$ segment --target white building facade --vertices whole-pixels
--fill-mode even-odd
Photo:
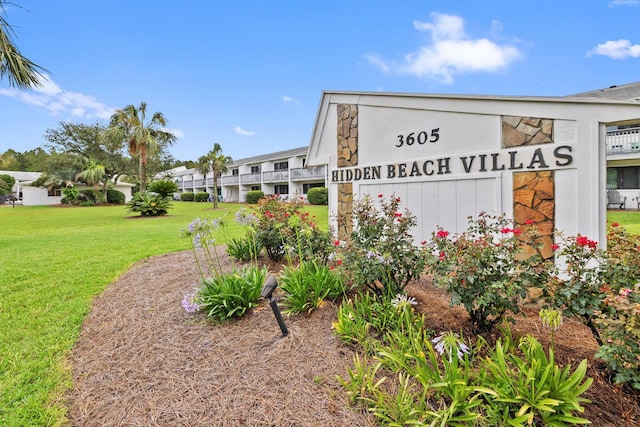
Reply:
[[[326,186],[326,170],[325,166],[311,167],[306,166],[307,146],[287,150],[236,160],[229,165],[227,171],[218,178],[218,199],[228,202],[245,202],[247,192],[254,190],[263,191],[265,195],[277,194],[284,198],[306,198],[307,193],[310,188]],[[170,172],[179,188],[178,195],[187,192],[206,192],[213,195],[214,180],[211,173],[206,177],[195,169],[180,168]]]
[[[355,199],[368,195],[394,195],[402,199],[402,204],[417,216],[419,225],[414,231],[416,241],[426,240],[437,227],[443,227],[454,234],[467,228],[468,218],[482,212],[498,215],[504,213],[518,224],[534,222],[543,230],[545,254],[549,256],[554,239],[553,230],[560,230],[569,235],[583,234],[601,242],[605,242],[607,169],[606,162],[606,129],[640,122],[640,102],[636,100],[618,100],[574,97],[556,98],[438,95],[344,92],[325,92],[322,97],[308,153],[308,164],[328,167],[329,215],[340,237],[349,233],[350,224],[339,220],[348,214]]]

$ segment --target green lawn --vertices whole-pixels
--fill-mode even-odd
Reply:
[[[65,405],[60,400],[71,385],[70,368],[65,358],[75,343],[83,320],[89,311],[92,299],[134,263],[146,257],[190,248],[190,240],[180,237],[182,231],[195,217],[210,218],[225,216],[230,236],[242,234],[243,229],[233,222],[233,214],[243,205],[222,203],[215,211],[207,204],[177,202],[168,216],[144,219],[127,215],[124,207],[68,208],[50,207],[0,207],[1,238],[0,247],[0,426],[53,426],[62,424],[65,419]],[[622,224],[634,233],[640,233],[640,211],[621,212],[608,213],[608,219]],[[327,228],[328,211],[326,206],[307,206],[306,210],[317,216],[318,224]],[[224,235],[219,233],[220,243],[224,243]]]
[[[607,220],[610,222],[616,222],[624,226],[626,230],[630,233],[635,234],[640,234],[640,211],[635,210],[631,211],[607,211]]]
[[[239,236],[245,231],[232,220],[240,204],[221,203],[218,210],[212,210],[210,204],[176,202],[167,217],[141,218],[127,214],[123,206],[70,208],[50,207],[0,207],[0,221],[2,232],[0,241],[0,426],[46,426],[63,424],[66,409],[60,399],[71,384],[70,368],[64,359],[77,339],[82,322],[89,311],[92,299],[134,263],[146,257],[191,248],[190,240],[181,236],[181,231],[195,218],[215,218],[223,216],[229,233],[216,236],[221,244],[226,236]],[[328,211],[326,206],[306,206],[306,210],[317,216],[318,224],[326,228]]]

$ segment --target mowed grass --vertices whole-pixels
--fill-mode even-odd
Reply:
[[[239,237],[245,230],[233,222],[233,216],[239,207],[247,205],[221,203],[219,210],[212,210],[210,204],[176,202],[168,216],[144,219],[127,214],[124,207],[69,208],[51,207],[0,207],[0,223],[2,232],[0,236],[0,426],[54,426],[63,424],[65,419],[64,393],[72,385],[71,374],[66,357],[77,339],[83,320],[89,312],[92,300],[131,265],[147,257],[191,248],[190,240],[181,237],[181,231],[195,218],[224,218],[228,225],[226,234],[220,232],[216,239],[222,244],[226,237]],[[613,211],[608,213],[608,221],[620,223],[634,234],[640,234],[640,211]],[[328,221],[327,206],[308,206],[304,208],[317,217],[317,223],[326,229]]]
[[[607,221],[611,223],[615,223],[616,222],[623,226],[629,233],[636,235],[640,234],[640,211],[635,210],[631,211],[607,211]]]
[[[228,227],[226,233],[220,231],[215,239],[223,245],[227,237],[240,237],[245,230],[233,221],[234,213],[243,205],[224,203],[215,211],[209,203],[176,202],[166,217],[143,218],[127,213],[124,206],[66,208],[60,207],[0,207],[0,370],[0,426],[57,426],[65,422],[64,392],[73,385],[67,357],[79,334],[82,322],[89,312],[92,300],[133,264],[147,257],[191,248],[190,239],[181,237],[181,232],[195,218],[223,218]],[[318,224],[326,230],[328,219],[327,206],[306,206],[305,210],[316,216]]]

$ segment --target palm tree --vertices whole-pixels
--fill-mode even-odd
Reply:
[[[210,169],[213,173],[213,205],[214,209],[218,207],[218,175],[227,171],[228,169],[228,165],[233,161],[231,157],[225,156],[222,152],[222,148],[219,143],[214,143],[213,150],[210,150],[205,156],[201,156],[198,160],[197,170],[204,175],[206,183],[206,175]]]
[[[139,164],[139,173],[140,193],[146,193],[147,173],[146,169],[148,156],[158,152],[162,144],[172,145],[177,139],[173,133],[162,129],[166,126],[167,121],[161,112],[155,112],[149,121],[145,120],[147,104],[142,101],[139,106],[129,105],[113,114],[110,120],[109,128],[104,132],[103,137],[109,142],[126,141],[129,153],[133,157],[138,156]]]
[[[32,62],[21,54],[13,40],[15,33],[12,27],[8,23],[3,15],[5,14],[4,6],[6,2],[4,0],[0,0],[0,78],[5,77],[7,78],[11,87],[16,87],[20,89],[27,89],[42,86],[42,79],[46,77],[40,72],[46,72],[46,70]]]
[[[98,164],[96,160],[92,158],[85,158],[84,161],[84,170],[83,170],[77,174],[77,178],[82,180],[88,185],[92,185],[96,191],[100,183],[104,183],[104,199],[106,200],[107,196],[108,182],[107,176],[104,165]]]

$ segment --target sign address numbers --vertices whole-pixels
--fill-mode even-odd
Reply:
[[[414,132],[410,133],[406,135],[397,135],[398,143],[394,146],[398,147],[402,147],[403,145],[410,146],[416,143],[423,145],[428,142],[433,144],[439,140],[439,128],[434,128],[436,129],[431,129],[430,133],[426,131]]]

